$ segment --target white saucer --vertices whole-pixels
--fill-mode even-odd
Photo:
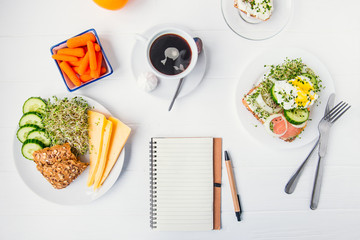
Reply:
[[[197,63],[195,67],[189,75],[185,77],[178,98],[183,97],[188,94],[192,91],[199,85],[203,78],[205,73],[206,67],[206,53],[203,45],[202,51],[199,55]],[[146,64],[145,54],[146,42],[139,37],[135,42],[132,52],[132,61],[131,59],[132,71],[134,76],[134,80],[137,81],[138,76],[142,73],[150,70]],[[174,96],[179,80],[169,80],[159,79],[158,87],[149,93],[149,94],[162,98],[169,100]],[[191,36],[196,37],[191,31],[182,27],[166,24],[162,25],[158,25],[148,30],[141,34],[142,37],[147,38],[152,36],[159,29],[166,27],[174,27],[182,29],[190,34]]]
[[[288,23],[292,15],[294,7],[293,0],[274,1],[274,9],[272,14],[269,20],[265,21],[258,20],[254,18],[248,16],[240,11],[234,7],[234,1],[230,0],[221,0],[221,7],[224,19],[230,29],[238,35],[246,39],[251,40],[264,40],[273,37],[281,32],[285,27]]]

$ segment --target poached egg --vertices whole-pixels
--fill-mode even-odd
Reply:
[[[282,106],[286,110],[297,108],[307,108],[312,105],[313,105],[316,100],[318,96],[315,91],[312,83],[308,77],[302,76],[298,76],[293,79],[286,81],[276,81],[274,84],[272,93],[278,104]]]

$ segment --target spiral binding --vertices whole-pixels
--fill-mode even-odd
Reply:
[[[156,141],[153,141],[153,139],[151,139],[150,144],[150,153],[149,157],[150,161],[150,189],[150,226],[152,229],[157,228],[157,216],[156,218],[157,212],[156,214],[157,208],[157,195],[156,186],[157,182],[156,163],[157,162],[156,157]]]

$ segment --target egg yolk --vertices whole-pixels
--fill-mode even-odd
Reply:
[[[306,103],[311,103],[315,98],[315,94],[313,91],[314,89],[311,83],[308,81],[304,79],[303,79],[299,76],[294,79],[289,81],[297,90],[297,97],[296,95],[295,101],[298,107],[304,107],[308,104]]]

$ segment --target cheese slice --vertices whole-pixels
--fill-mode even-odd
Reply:
[[[94,190],[95,190],[100,186],[100,182],[105,168],[109,150],[110,142],[112,134],[112,127],[113,123],[111,121],[107,120],[106,121],[103,136],[103,141],[102,139],[103,144],[102,145],[102,149],[99,161],[98,167],[95,174],[94,186]]]
[[[88,126],[89,144],[90,166],[90,170],[87,183],[87,186],[91,186],[93,184],[95,175],[94,173],[96,172],[100,157],[102,148],[103,133],[104,131],[105,123],[106,119],[104,115],[100,113],[88,110],[88,122],[89,128]]]
[[[113,130],[110,142],[110,145],[108,155],[104,172],[100,184],[102,185],[108,176],[116,162],[129,136],[131,131],[131,128],[126,125],[119,120],[115,118],[111,117],[108,118],[109,122],[110,120],[113,124]]]

